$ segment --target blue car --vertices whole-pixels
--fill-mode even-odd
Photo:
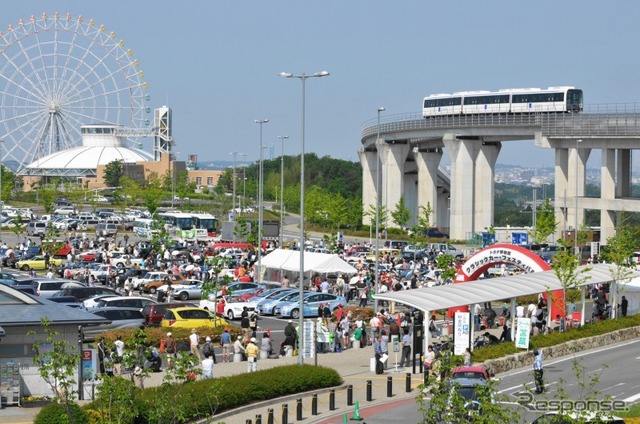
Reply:
[[[285,291],[279,292],[267,298],[260,300],[257,304],[256,309],[260,315],[275,315],[275,309],[281,301],[289,301],[297,298],[299,294],[297,289],[286,289]]]
[[[347,305],[346,298],[332,294],[311,292],[305,294],[303,298],[304,317],[314,317],[318,316],[318,309],[319,305],[328,306],[331,311],[333,311],[340,305]],[[283,317],[297,319],[300,315],[300,304],[298,298],[289,302],[283,303],[276,308],[276,312]]]

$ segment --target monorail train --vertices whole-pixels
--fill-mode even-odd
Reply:
[[[568,87],[550,87],[546,89],[533,88],[505,89],[496,92],[484,91],[477,91],[459,92],[451,94],[435,94],[424,98],[423,107],[423,118],[438,116],[480,114],[508,114],[531,113],[555,113],[578,112],[583,111],[583,94],[582,90],[567,86]]]

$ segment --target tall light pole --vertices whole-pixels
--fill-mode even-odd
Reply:
[[[324,77],[329,75],[329,71],[322,71],[309,75],[304,73],[297,75],[286,72],[282,72],[278,75],[285,78],[298,78],[302,84],[302,102],[301,125],[301,171],[300,216],[300,238],[299,242],[300,262],[299,299],[300,306],[299,323],[299,329],[300,345],[304,340],[304,316],[303,309],[304,283],[304,247],[305,243],[304,226],[304,166],[305,144],[305,94],[306,80],[310,78],[315,78]],[[300,351],[298,357],[298,361],[301,366],[304,362],[303,353]]]
[[[3,167],[4,145],[4,139],[0,139],[0,221],[2,218],[3,206],[3,202],[1,194],[2,194],[2,175]],[[1,226],[0,224],[0,242],[1,240]],[[0,264],[0,270],[1,268],[1,262]]]
[[[283,244],[283,221],[284,207],[283,203],[284,199],[284,180],[283,176],[284,170],[284,141],[290,137],[288,136],[277,136],[277,138],[281,140],[281,179],[280,202],[280,220],[279,243],[279,248],[282,248]]]
[[[233,165],[233,201],[232,212],[235,218],[236,210],[236,177],[237,157],[238,155],[243,156],[247,156],[246,154],[239,152],[235,151],[228,154],[232,155],[234,160]]]
[[[582,141],[582,139],[576,139],[575,162],[575,217],[574,240],[574,252],[579,254],[578,245],[578,199],[579,179],[578,175],[579,171],[579,163],[580,159],[579,152],[579,145]]]
[[[259,178],[258,203],[259,212],[258,223],[258,242],[257,267],[256,272],[258,278],[254,280],[259,284],[261,283],[261,263],[262,253],[261,254],[262,245],[263,212],[263,124],[268,123],[269,119],[254,120],[254,122],[260,126],[260,141]]]
[[[174,208],[175,192],[175,163],[179,154],[179,152],[174,152],[176,153],[171,153],[170,159],[171,177],[171,207]]]
[[[381,112],[385,111],[385,107],[379,107],[377,110],[377,127],[376,150],[376,196],[375,225],[376,236],[375,239],[375,269],[374,273],[375,277],[374,293],[378,293],[379,283],[379,226],[380,196],[379,190],[380,182],[380,169],[379,162],[380,164],[379,150],[380,128],[380,116]],[[374,312],[378,313],[378,302],[376,298],[374,301]]]

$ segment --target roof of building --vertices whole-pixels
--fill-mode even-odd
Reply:
[[[95,124],[82,126],[82,146],[56,152],[36,160],[20,170],[18,174],[22,176],[72,176],[79,177],[96,176],[96,170],[99,165],[105,165],[111,162],[118,160],[128,163],[153,160],[152,155],[144,150],[127,147],[124,139],[115,133],[115,126],[107,124]]]
[[[49,321],[55,324],[99,324],[111,322],[101,317],[97,316],[82,309],[73,308],[50,301],[46,299],[36,298],[6,285],[0,284],[0,325],[4,327],[38,325],[40,325],[42,317],[47,317]]]
[[[475,304],[532,295],[549,291],[559,290],[563,288],[554,271],[544,271],[505,277],[500,277],[475,281],[428,288],[382,293],[375,295],[375,299],[401,303],[425,311],[431,311]],[[614,281],[611,270],[616,266],[611,264],[596,264],[579,267],[579,270],[584,270],[585,279],[581,285],[599,284]],[[625,279],[640,277],[640,272],[629,269],[629,272],[622,275]]]

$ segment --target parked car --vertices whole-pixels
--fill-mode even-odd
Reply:
[[[200,301],[200,307],[207,310],[212,311],[229,319],[232,320],[240,318],[244,308],[247,308],[247,312],[251,312],[255,310],[256,304],[245,300],[238,296],[229,295],[216,299],[218,300],[205,299]]]
[[[226,286],[226,289],[224,295],[236,295],[243,294],[245,290],[255,289],[262,286],[256,283],[246,282],[235,282]],[[218,297],[223,296],[223,290],[219,290],[216,294]]]
[[[76,308],[83,308],[83,304],[77,300],[74,296],[61,296],[57,295],[61,292],[57,292],[57,293],[47,299],[53,302],[66,306]]]
[[[444,233],[440,231],[440,229],[433,227],[435,228],[430,228],[425,231],[425,237],[429,238],[448,239],[449,235]]]
[[[289,289],[282,292],[277,293],[264,299],[257,302],[256,309],[260,315],[275,315],[275,310],[280,302],[286,302],[298,298],[299,294],[297,289]]]
[[[470,379],[476,378],[481,379],[487,381],[491,379],[491,373],[483,366],[460,366],[453,369],[452,374],[452,378],[455,379],[465,378]]]
[[[200,299],[201,295],[203,282],[199,280],[191,279],[186,279],[177,284],[172,284],[173,296],[175,298],[184,301],[191,299]],[[156,290],[166,292],[169,286],[165,285],[162,285]]]
[[[145,318],[145,325],[154,325],[159,326],[167,309],[179,307],[187,307],[192,305],[186,302],[173,302],[169,303],[150,303],[144,306],[142,312]]]
[[[304,317],[318,316],[318,308],[320,304],[322,304],[329,307],[331,311],[337,309],[339,305],[347,305],[346,299],[344,297],[326,293],[309,292],[305,294],[303,298]],[[289,317],[295,319],[299,318],[300,314],[300,303],[297,298],[295,301],[285,302],[276,307],[276,313],[284,317]]]
[[[63,296],[72,296],[78,299],[78,301],[83,302],[87,299],[100,295],[113,297],[118,295],[118,293],[111,289],[106,287],[92,286],[86,286],[84,287],[66,287],[60,290],[56,295]]]
[[[94,314],[103,317],[111,321],[111,323],[94,326],[89,326],[83,327],[83,332],[85,337],[91,337],[109,330],[125,328],[135,328],[144,324],[145,318],[140,309],[133,307],[107,307],[91,312]]]
[[[115,297],[108,297],[100,299],[97,303],[96,309],[100,309],[106,307],[133,307],[142,310],[147,304],[152,303],[158,303],[151,299],[145,297],[135,296],[117,296]]]
[[[566,411],[561,412],[555,411],[547,412],[533,421],[532,424],[572,424],[577,423],[618,424],[623,424],[626,422],[623,418],[606,413],[597,414],[592,411],[578,411],[580,412]]]
[[[48,226],[46,222],[34,221],[30,221],[26,226],[25,231],[28,236],[37,236],[41,237],[41,238],[45,236],[47,232]]]
[[[55,201],[55,205],[58,206],[73,206],[73,201],[72,203],[69,199],[63,198],[57,198]]]
[[[64,280],[62,279],[58,280],[44,279],[36,279],[33,284],[35,291],[37,296],[45,298],[51,297],[56,293],[61,290],[67,285],[68,286],[75,285],[82,286],[82,284],[74,281]]]
[[[168,276],[171,282],[172,286],[182,284],[185,278],[180,275],[168,274],[159,279],[152,280],[143,285],[138,286],[139,290],[141,287],[143,291],[151,294],[155,294],[159,287],[165,285],[165,278]]]
[[[204,309],[195,307],[177,307],[179,308],[168,309],[165,314],[161,322],[161,327],[176,328],[186,328],[209,327],[213,328],[227,326],[228,322],[224,319],[216,316],[216,314]]]

